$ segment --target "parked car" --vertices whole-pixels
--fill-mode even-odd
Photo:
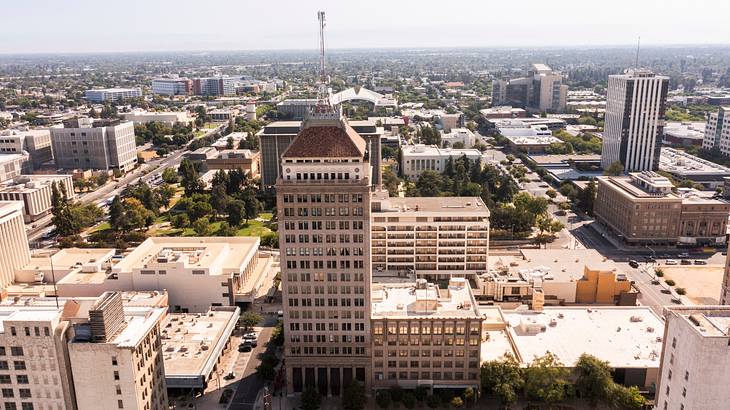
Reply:
[[[697,265],[706,265],[707,263],[707,261],[703,260],[694,260],[694,264]]]
[[[687,259],[682,259],[680,263],[682,264],[680,265],[692,265],[692,261]]]
[[[686,253],[680,253],[678,256],[678,257],[683,258],[688,258],[689,256],[689,254],[685,252]]]
[[[257,339],[257,335],[256,332],[248,332],[244,334],[242,338],[245,340],[248,339]]]
[[[251,342],[249,341],[245,341],[245,342],[240,345],[239,344],[238,351],[241,352],[248,352],[252,350],[253,346]]]
[[[235,378],[236,376],[235,372],[229,372],[224,376],[224,380],[231,380]]]
[[[665,263],[667,265],[678,265],[678,261],[673,259],[667,259]]]
[[[628,265],[633,268],[637,268],[639,267],[639,263],[635,260],[629,260]]]

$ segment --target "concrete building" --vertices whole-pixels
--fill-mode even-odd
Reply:
[[[0,247],[0,287],[4,288],[14,281],[15,270],[25,266],[30,260],[30,252],[23,217],[23,203],[18,201],[0,201],[0,243],[3,243]]]
[[[287,99],[280,102],[276,105],[278,116],[278,118],[282,118],[287,120],[300,121],[304,119],[309,114],[311,110],[317,103],[317,99]]]
[[[158,78],[152,80],[151,87],[154,94],[170,96],[185,95],[190,95],[193,91],[193,81],[186,78]]]
[[[630,244],[683,245],[718,245],[726,242],[726,230],[730,208],[730,203],[702,195],[697,191],[690,189],[683,189],[673,192],[673,185],[667,178],[650,171],[617,177],[601,176],[596,178],[598,183],[594,211],[597,220],[611,230],[622,240]]]
[[[26,151],[21,153],[13,154],[0,154],[0,182],[6,181],[14,178],[20,176],[23,172],[27,170],[30,156]]]
[[[669,78],[664,76],[658,76],[647,70],[632,69],[623,74],[609,76],[604,131],[603,135],[602,166],[605,169],[615,162],[619,162],[624,166],[625,172],[645,171],[657,170],[663,133],[665,109]]]
[[[0,154],[18,154],[24,151],[28,153],[33,168],[37,169],[43,164],[53,159],[52,146],[50,132],[48,129],[26,129],[22,130],[8,130],[0,132]]]
[[[262,186],[274,186],[281,171],[281,156],[299,132],[302,126],[302,121],[276,121],[267,125],[256,134],[260,140]],[[375,191],[381,184],[381,138],[384,132],[383,127],[378,127],[375,121],[368,120],[366,121],[352,121],[348,124],[366,141],[370,155],[371,175],[370,183]]]
[[[121,115],[125,120],[130,121],[136,124],[143,124],[151,122],[159,122],[171,126],[178,124],[186,125],[190,124],[193,120],[186,111],[178,112],[173,111],[159,112],[143,111],[145,110],[137,109],[127,113],[122,113]]]
[[[729,377],[730,361],[728,350],[730,343],[730,306],[683,306],[665,308],[664,314],[666,319],[663,338],[664,346],[661,357],[661,369],[656,391],[656,409],[679,410],[712,410],[726,407],[730,399],[730,392],[724,382]]]
[[[432,170],[441,173],[444,171],[447,161],[451,158],[455,160],[465,156],[471,161],[477,161],[482,162],[483,154],[478,149],[463,149],[441,148],[434,146],[427,146],[421,144],[402,146],[403,168],[403,173],[409,180],[416,180],[423,170]]]
[[[703,122],[666,122],[663,131],[663,144],[681,147],[702,146],[704,140],[706,129],[706,124]],[[712,149],[710,147],[705,149]]]
[[[142,96],[142,92],[140,88],[110,88],[106,89],[96,89],[86,90],[85,97],[89,102],[95,103],[116,102],[128,99],[137,98]]]
[[[471,148],[475,145],[476,137],[474,133],[470,130],[466,128],[452,128],[449,133],[442,133],[441,136],[442,145],[452,147],[457,143],[463,145],[463,148]]]
[[[659,170],[669,173],[675,180],[680,181],[688,180],[694,183],[703,185],[705,189],[712,190],[724,185],[724,177],[730,177],[730,168],[718,164],[687,153],[685,151],[667,147],[662,147],[659,161]]]
[[[435,117],[436,124],[440,126],[442,131],[445,133],[450,133],[452,129],[465,127],[465,117],[463,113],[455,113],[453,114],[443,113]]]
[[[245,140],[249,133],[243,132],[233,132],[221,137],[212,144],[210,145],[220,151],[225,150],[233,149],[237,149],[242,141]],[[233,146],[229,147],[229,139],[232,143]]]
[[[410,284],[374,284],[372,294],[372,313],[373,389],[397,386],[407,388],[425,387],[430,388],[468,388],[479,389],[480,380],[482,316],[471,292],[468,281],[462,278],[451,278],[447,287],[443,289],[422,279]]]
[[[702,147],[707,150],[718,149],[723,155],[730,156],[730,106],[721,106],[716,113],[710,113],[705,128],[705,132]]]
[[[119,409],[162,410],[168,408],[167,393],[159,324],[167,313],[165,308],[124,308],[120,293],[107,291],[86,308],[83,303],[69,300],[64,307],[64,313],[76,311],[73,321],[74,338],[67,343],[78,409]]]
[[[232,108],[222,108],[220,109],[214,109],[207,112],[207,114],[213,122],[227,122],[233,119],[235,119],[239,112],[238,109]]]
[[[527,115],[527,111],[522,108],[515,107],[509,106],[493,106],[493,107],[480,110],[480,114],[486,119],[521,118],[525,118]]]
[[[133,290],[138,291],[167,290],[171,312],[196,313],[207,312],[210,306],[232,306],[238,304],[251,303],[258,294],[260,282],[272,264],[272,258],[266,254],[258,255],[259,237],[150,237],[113,266],[95,263],[87,269],[70,273],[57,283],[59,296],[96,296],[105,291],[120,291]]]
[[[0,201],[18,201],[22,202],[24,219],[27,223],[37,220],[51,213],[52,207],[51,201],[52,197],[52,184],[55,183],[63,187],[69,199],[74,200],[76,196],[73,186],[72,175],[22,175],[11,180],[0,183]]]
[[[137,162],[134,126],[131,121],[124,122],[114,121],[96,121],[86,118],[66,122],[64,128],[51,128],[51,135],[55,160],[57,168],[72,169],[86,169],[113,170],[123,173],[130,171],[136,166]]]
[[[209,170],[217,170],[221,169],[228,170],[241,169],[247,172],[253,178],[258,178],[261,176],[260,169],[260,152],[255,152],[245,149],[234,149],[232,150],[225,150],[219,151],[217,157],[206,159],[205,164]]]
[[[233,77],[227,77],[217,76],[219,77],[197,78],[193,80],[193,92],[196,95],[211,96],[231,96],[236,95],[236,82],[240,79]]]
[[[209,311],[201,314],[187,314],[173,313],[166,316],[160,324],[165,376],[167,388],[186,392],[194,389],[202,392],[212,383],[221,382],[221,378],[225,376],[225,370],[220,367],[223,354],[231,350],[231,335],[237,327],[240,311],[239,307],[212,307]]]
[[[343,388],[354,380],[364,383],[368,390],[371,386],[370,289],[371,279],[370,231],[371,167],[367,141],[328,106],[327,111],[305,121],[293,141],[282,154],[282,174],[276,185],[279,231],[284,319],[286,336],[285,345],[287,392],[299,393],[308,385],[316,386],[322,394],[340,395]]]
[[[372,217],[371,228],[372,264],[374,272],[377,276],[390,275],[413,277],[427,277],[437,279],[447,279],[451,277],[466,277],[475,283],[477,275],[488,272],[489,210],[480,197],[388,197],[387,191],[375,193],[372,200]]]
[[[548,66],[544,64],[532,64],[527,76],[522,78],[495,80],[493,84],[492,99],[492,106],[501,106],[508,105],[541,112],[563,112],[566,106],[567,85],[563,84],[563,75],[554,71]]]

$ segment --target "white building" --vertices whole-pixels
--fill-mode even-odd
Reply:
[[[626,172],[657,170],[664,124],[664,110],[669,82],[669,77],[655,75],[651,70],[629,70],[624,74],[609,76],[601,166],[605,169],[615,162],[623,164]]]
[[[192,93],[193,88],[193,84],[192,80],[185,78],[159,78],[152,80],[151,88],[154,94],[170,96],[183,95],[188,95]]]
[[[97,89],[93,89],[85,91],[85,98],[89,101],[95,103],[115,102],[127,99],[142,97],[142,92],[140,88],[136,87],[137,88],[119,88]]]
[[[478,149],[463,149],[441,148],[434,146],[427,146],[421,144],[402,146],[403,164],[403,172],[406,177],[412,180],[416,180],[423,170],[432,170],[441,173],[445,170],[446,164],[449,158],[458,159],[465,155],[471,161],[482,161],[483,154]]]
[[[160,122],[171,126],[179,123],[187,126],[192,120],[185,111],[179,112],[172,111],[160,112],[150,112],[139,109],[130,112],[121,114],[125,120],[134,122],[136,124],[154,122]]]
[[[16,201],[6,202],[0,200],[0,245],[0,287],[5,287],[14,281],[15,270],[25,266],[30,260],[30,252],[23,217],[23,203]]]
[[[730,107],[719,107],[718,112],[710,114],[707,120],[702,148],[710,150],[716,147],[721,153],[727,156],[730,156]]]
[[[58,168],[73,169],[117,170],[122,173],[127,172],[134,168],[137,162],[135,134],[133,122],[129,121],[124,122],[99,120],[95,121],[87,118],[67,121],[64,128],[51,128],[51,134],[56,165]]]
[[[11,180],[0,183],[0,201],[20,201],[23,205],[23,213],[26,222],[34,221],[51,213],[52,183],[60,184],[65,191],[68,198],[72,200],[76,197],[73,187],[72,175],[22,175]]]
[[[24,151],[30,155],[30,160],[34,168],[38,168],[42,164],[49,161],[53,158],[50,131],[47,129],[24,129],[22,130],[8,130],[0,132],[0,154],[18,154]]]
[[[441,134],[441,140],[443,145],[446,146],[447,143],[449,147],[454,147],[454,144],[459,143],[463,144],[463,148],[471,148],[475,145],[476,137],[474,133],[470,130],[466,128],[452,128],[451,132]]]
[[[730,398],[730,392],[726,382],[730,377],[730,356],[727,351],[730,344],[730,306],[685,306],[665,308],[666,321],[664,335],[664,348],[662,352],[660,375],[656,391],[656,410],[712,410],[726,408]]]
[[[23,153],[9,154],[0,154],[0,182],[6,181],[16,177],[20,176],[29,160],[29,156],[27,152],[21,152]]]

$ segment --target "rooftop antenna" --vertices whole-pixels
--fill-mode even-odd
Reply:
[[[635,64],[635,68],[638,69],[639,67],[639,60],[640,42],[640,36],[638,36],[637,47],[636,51]]]
[[[335,119],[340,117],[333,107],[330,99],[329,80],[326,73],[325,62],[325,39],[324,30],[326,26],[325,11],[318,11],[317,15],[319,23],[319,60],[320,65],[319,70],[319,80],[317,98],[317,102],[311,113],[311,117],[322,119]]]

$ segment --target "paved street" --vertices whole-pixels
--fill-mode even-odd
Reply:
[[[258,345],[249,353],[239,355],[239,359],[236,363],[234,370],[241,378],[234,387],[236,391],[232,399],[228,408],[232,410],[253,410],[258,393],[263,388],[264,382],[256,375],[256,368],[260,362],[260,357],[266,350],[266,346],[272,335],[277,319],[275,315],[265,315],[264,326],[258,338]],[[245,356],[250,354],[250,359]]]

